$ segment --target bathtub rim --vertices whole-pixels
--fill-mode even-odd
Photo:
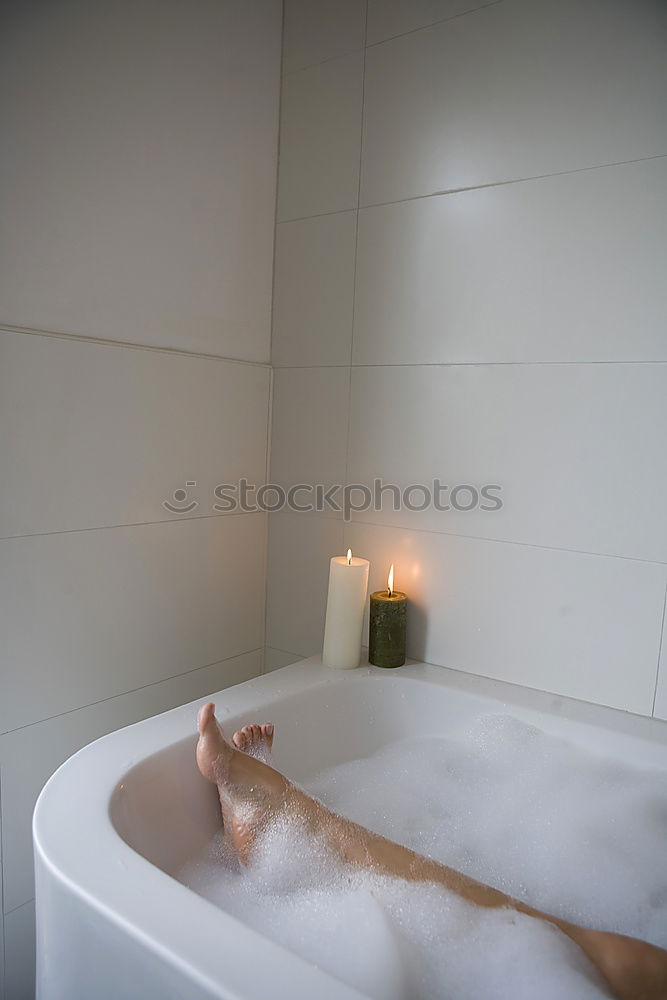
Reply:
[[[172,878],[134,850],[114,827],[109,808],[116,786],[137,763],[193,733],[195,708],[211,699],[225,705],[227,715],[248,714],[277,696],[283,697],[332,685],[351,684],[368,677],[379,683],[415,681],[449,688],[455,701],[471,702],[477,711],[502,710],[554,734],[609,756],[604,746],[625,747],[628,753],[611,755],[667,770],[667,723],[428,664],[414,663],[392,672],[372,667],[354,671],[332,671],[323,666],[319,657],[312,657],[118,730],[87,745],[62,764],[43,788],[32,816],[36,867],[100,914],[207,991],[207,995],[230,1000],[275,989],[276,980],[299,995],[309,995],[316,990],[321,1000],[352,1000],[363,995],[269,939]],[[182,931],[208,918],[215,920],[222,931],[219,950]],[[79,831],[96,845],[93,851],[81,851],[81,842],[71,836],[71,816],[76,814]],[[98,856],[106,857],[106,867],[98,864]]]

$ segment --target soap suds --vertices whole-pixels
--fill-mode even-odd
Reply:
[[[306,789],[340,814],[557,916],[589,926],[625,933],[667,948],[667,776],[662,772],[641,770],[586,753],[506,716],[479,717],[462,740],[420,739],[393,743],[370,758],[348,762],[321,773]],[[454,1000],[586,1000],[610,994],[580,950],[552,926],[508,910],[483,910],[439,887],[373,875],[343,866],[294,822],[281,822],[271,827],[260,844],[252,865],[244,871],[227,855],[219,835],[177,875],[195,891],[279,943],[377,1000],[444,998]]]

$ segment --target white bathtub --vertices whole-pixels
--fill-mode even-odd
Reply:
[[[36,859],[37,991],[39,1000],[191,1000],[272,997],[344,1000],[361,994],[264,937],[170,877],[220,827],[215,789],[197,773],[194,759],[196,710],[198,701],[102,738],[67,761],[47,783],[37,803],[33,827]],[[667,770],[667,724],[422,664],[391,671],[363,667],[355,671],[330,671],[316,657],[210,696],[228,733],[246,721],[271,719],[279,729],[275,764],[299,783],[324,767],[370,754],[388,742],[418,734],[457,736],[479,713],[507,713],[590,750],[640,765]]]

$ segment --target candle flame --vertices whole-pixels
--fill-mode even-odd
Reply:
[[[351,565],[352,557],[352,551],[350,547],[347,552],[347,559],[348,565]]]
[[[393,591],[394,579],[394,564],[392,564],[388,575],[388,595],[391,596]]]

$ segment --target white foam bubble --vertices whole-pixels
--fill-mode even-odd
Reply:
[[[588,754],[507,717],[480,717],[461,741],[426,739],[396,742],[368,759],[345,763],[320,774],[306,789],[333,809],[378,832],[558,916],[589,926],[618,931],[667,947],[667,775],[643,771]],[[241,870],[218,837],[178,875],[184,883],[281,944],[378,1000],[437,998],[512,1000],[598,998],[610,995],[578,948],[551,926],[508,910],[483,910],[434,885],[410,883],[345,868],[294,821],[271,827],[249,869]]]

